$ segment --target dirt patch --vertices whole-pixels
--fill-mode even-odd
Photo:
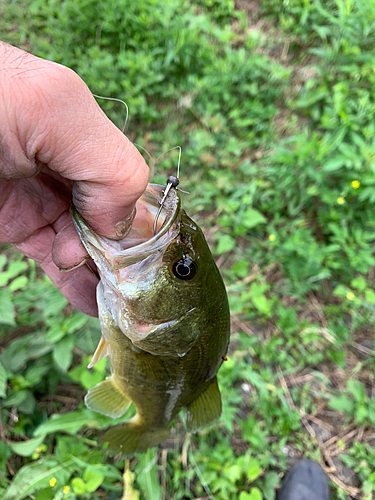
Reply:
[[[259,0],[235,0],[235,9],[238,10],[244,11],[246,14],[250,23],[255,24],[262,20],[262,9]]]

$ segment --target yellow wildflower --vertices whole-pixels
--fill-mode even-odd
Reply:
[[[41,447],[37,447],[35,450],[36,453],[41,453],[42,450]]]
[[[52,477],[49,483],[51,487],[54,487],[57,481],[56,482],[56,478]]]
[[[274,234],[270,234],[269,237],[268,237],[270,241],[275,241],[276,240],[276,236]]]
[[[343,205],[345,202],[345,198],[341,196],[337,198],[337,202],[339,205]]]
[[[70,487],[68,486],[64,486],[63,490],[63,494],[65,494],[69,492],[70,491]]]
[[[353,299],[354,301],[355,296],[353,292],[348,292],[346,295],[346,297],[347,299],[352,301]]]
[[[355,189],[358,189],[360,186],[360,182],[358,180],[354,180],[351,182],[351,186]]]

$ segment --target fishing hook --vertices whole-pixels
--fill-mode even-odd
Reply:
[[[167,184],[165,189],[163,193],[163,197],[159,204],[160,205],[154,221],[153,231],[154,233],[154,237],[156,234],[156,228],[158,219],[167,197],[172,187],[176,189],[179,183],[179,181],[178,177],[173,176],[169,176],[167,179]]]
[[[180,168],[181,154],[181,146],[177,146],[168,150],[161,155],[153,162],[153,166],[166,154],[171,151],[175,149],[179,149],[179,153],[177,169],[177,177],[173,176],[169,176],[167,179],[167,184],[165,189],[163,193],[163,197],[159,204],[160,205],[154,221],[153,232],[155,237],[156,233],[157,222],[160,216],[163,207],[167,197],[171,189],[172,188],[176,189],[179,184],[179,179],[178,177]],[[123,100],[116,98],[106,97],[94,94],[91,94],[95,97],[101,99],[119,102],[125,106],[126,110],[126,117],[122,132],[125,133],[126,127],[128,123],[129,113],[129,109],[127,105]],[[151,156],[146,149],[136,143],[135,145],[145,151],[152,161]],[[87,266],[92,273],[96,275],[95,271],[86,263]],[[188,194],[186,191],[181,191],[183,192]]]

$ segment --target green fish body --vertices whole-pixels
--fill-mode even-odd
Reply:
[[[113,241],[96,235],[72,206],[72,216],[80,238],[96,264],[101,278],[97,291],[102,338],[90,366],[108,354],[110,359],[112,375],[89,391],[84,401],[90,409],[115,418],[125,413],[131,403],[135,405],[136,415],[128,421],[108,429],[98,440],[102,444],[108,443],[109,452],[126,456],[144,451],[168,438],[170,424],[182,408],[186,406],[186,421],[188,430],[193,432],[212,424],[221,414],[221,399],[216,375],[226,353],[229,341],[229,309],[225,287],[201,230],[182,210],[178,193],[173,188],[169,193],[159,219],[157,234],[153,234],[153,224],[163,193],[163,186],[150,185],[137,204],[137,213],[130,233],[121,241]]]

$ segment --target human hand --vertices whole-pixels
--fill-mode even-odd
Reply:
[[[36,57],[4,43],[0,43],[0,242],[11,243],[23,254],[37,261],[52,281],[72,304],[85,313],[93,316],[97,315],[95,292],[98,279],[84,266],[63,274],[58,270],[74,268],[89,258],[77,235],[69,213],[71,200],[93,230],[101,235],[116,239],[121,238],[129,227],[135,203],[147,186],[149,171],[142,157],[132,144],[103,113],[85,84],[73,71],[63,66]]]

